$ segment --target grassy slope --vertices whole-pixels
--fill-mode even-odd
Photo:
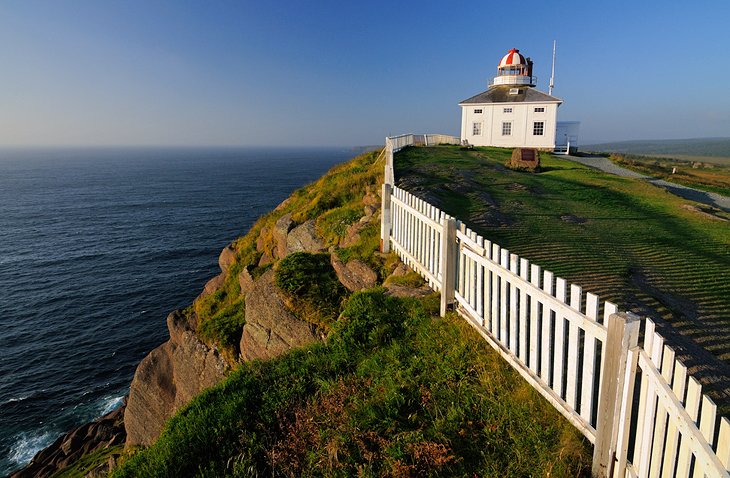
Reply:
[[[610,154],[609,159],[621,166],[650,176],[685,185],[699,189],[724,195],[730,197],[730,162],[726,165],[714,165],[701,162],[699,167],[692,167],[697,162],[684,159],[667,157],[652,157],[624,154]]]
[[[543,157],[544,172],[537,174],[518,173],[502,167],[511,151],[492,148],[463,151],[457,147],[408,148],[396,155],[396,174],[407,181],[406,188],[439,203],[447,212],[465,220],[487,238],[583,287],[585,291],[596,293],[619,304],[668,320],[680,333],[690,337],[727,363],[730,359],[730,346],[726,338],[730,335],[730,223],[711,219],[681,206],[688,202],[644,182],[613,176],[549,156]],[[581,223],[570,222],[571,216],[586,221]]]
[[[219,386],[202,394],[170,421],[159,440],[152,447],[134,456],[115,472],[114,477],[151,476],[545,476],[578,476],[588,469],[590,456],[578,432],[497,356],[462,319],[452,316],[445,319],[432,318],[437,301],[387,298],[378,290],[354,295],[348,303],[338,327],[326,345],[314,345],[270,361],[245,364]]]
[[[170,420],[160,438],[151,448],[137,451],[113,475],[118,476],[354,476],[416,476],[435,475],[525,476],[530,475],[577,476],[588,468],[591,454],[580,434],[512,370],[463,321],[455,317],[435,318],[436,298],[406,300],[387,298],[378,289],[346,298],[344,314],[336,321],[319,320],[331,333],[328,342],[292,352],[275,360],[242,364],[222,384],[203,393]],[[255,277],[267,268],[255,266],[262,253],[256,251],[256,238],[263,238],[260,249],[272,248],[270,228],[279,216],[292,211],[299,222],[313,217],[332,245],[337,245],[343,221],[357,220],[350,211],[361,207],[362,195],[377,189],[383,162],[375,163],[376,154],[367,154],[333,170],[316,183],[294,193],[286,204],[261,219],[246,236],[235,242],[237,258],[222,290],[190,308],[204,325],[222,311],[235,316],[243,301],[232,278],[245,266]],[[341,257],[359,258],[372,264],[384,279],[393,258],[381,259],[374,254],[379,242],[377,226],[362,231],[360,243],[339,251]],[[285,277],[280,273],[293,270],[282,262],[276,266],[277,280],[293,290],[308,279],[297,275]],[[321,280],[322,272],[316,266],[320,261],[315,257],[304,262],[314,265],[311,280]],[[313,299],[303,294],[296,303]]]

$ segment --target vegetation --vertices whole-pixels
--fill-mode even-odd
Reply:
[[[62,469],[51,475],[51,478],[83,478],[89,475],[96,468],[107,463],[110,457],[123,454],[124,445],[117,445],[107,448],[101,449],[84,456],[69,466]]]
[[[231,363],[236,362],[242,328],[245,323],[245,305],[238,278],[239,273],[245,268],[255,279],[272,267],[271,261],[261,264],[262,256],[275,257],[276,242],[273,236],[274,223],[288,212],[297,223],[317,219],[317,227],[329,245],[337,245],[345,234],[349,225],[357,221],[363,214],[362,198],[367,194],[374,194],[382,180],[383,163],[375,163],[380,152],[372,151],[361,155],[346,163],[334,167],[317,181],[294,192],[288,200],[278,208],[260,218],[247,234],[234,242],[236,257],[225,276],[223,285],[211,294],[200,296],[186,312],[196,318],[199,335],[210,344],[218,346]],[[373,266],[377,262],[372,256],[379,246],[379,234],[376,226],[370,226],[361,231],[361,242],[343,251],[342,257],[345,262],[352,258],[362,258]],[[331,317],[334,312],[316,308],[302,312],[302,318],[310,319],[319,326],[327,325],[331,318],[324,320],[324,316]]]
[[[687,160],[670,158],[659,158],[622,154],[610,154],[609,159],[621,166],[657,178],[707,191],[714,192],[730,197],[730,163],[726,166]]]
[[[135,454],[113,473],[113,477],[176,476],[578,476],[588,472],[590,455],[580,434],[493,352],[468,324],[458,317],[434,318],[438,303],[435,297],[417,300],[388,297],[379,289],[354,294],[347,302],[328,342],[292,351],[276,359],[243,364],[220,385],[201,394],[170,420],[156,444]]]
[[[292,309],[298,312],[300,317],[327,329],[336,318],[339,313],[341,303],[348,292],[339,281],[330,263],[330,254],[312,254],[304,252],[296,252],[288,255],[277,264],[276,271],[276,283],[278,287],[289,295],[293,302]]]
[[[467,225],[489,239],[602,297],[643,314],[668,320],[679,334],[689,337],[723,360],[730,360],[730,345],[716,337],[726,337],[730,318],[730,214],[715,210],[702,209],[645,182],[606,174],[563,159],[542,155],[542,173],[530,174],[511,171],[503,167],[511,151],[497,148],[462,150],[457,147],[407,148],[395,155],[396,176],[409,191],[427,191],[426,200],[465,221]]]

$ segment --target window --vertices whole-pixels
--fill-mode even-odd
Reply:
[[[541,113],[545,112],[545,108],[543,107],[535,107],[534,110],[535,113]]]
[[[512,113],[512,108],[510,107],[507,107],[503,108],[503,113]]]
[[[540,121],[538,122],[534,122],[533,125],[533,135],[538,136],[542,136],[544,133],[544,122]]]
[[[473,125],[472,135],[476,136],[477,135],[481,135],[481,123],[479,122],[474,122]]]
[[[476,114],[482,114],[483,110],[481,109],[475,109],[474,112]]]
[[[510,122],[503,122],[502,125],[502,135],[505,136],[510,136],[512,127],[511,129],[512,123]]]

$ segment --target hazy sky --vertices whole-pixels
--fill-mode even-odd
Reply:
[[[730,136],[730,1],[545,1],[497,2],[484,0],[451,2],[361,1],[222,1],[2,0],[0,4],[0,145],[356,145],[381,144],[385,135],[409,132],[459,133],[459,102],[484,90],[501,57],[513,46],[534,60],[539,89],[547,91],[553,38],[558,42],[555,95],[566,101],[559,109],[559,120],[581,120],[581,144],[613,140]]]

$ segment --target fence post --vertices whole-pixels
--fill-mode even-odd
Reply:
[[[385,164],[384,179],[385,184],[394,185],[394,168],[393,164],[394,160],[393,143],[390,138],[386,138],[385,146],[386,150]]]
[[[441,301],[440,312],[441,316],[445,316],[448,305],[453,304],[455,296],[456,278],[456,220],[449,216],[444,216],[441,222],[442,227],[441,242],[441,259],[440,269],[442,273],[441,288]]]
[[[386,253],[390,252],[391,219],[391,203],[392,185],[385,183],[382,185],[381,198],[382,203],[381,212],[381,239],[380,248],[381,252]]]
[[[596,431],[592,468],[593,477],[609,477],[612,471],[619,431],[623,425],[620,421],[622,407],[627,406],[622,402],[633,399],[624,393],[625,376],[629,358],[629,350],[637,346],[640,324],[639,316],[629,313],[618,313],[609,316],[607,338],[603,351],[605,359],[603,373],[601,377],[601,393],[598,404]]]

